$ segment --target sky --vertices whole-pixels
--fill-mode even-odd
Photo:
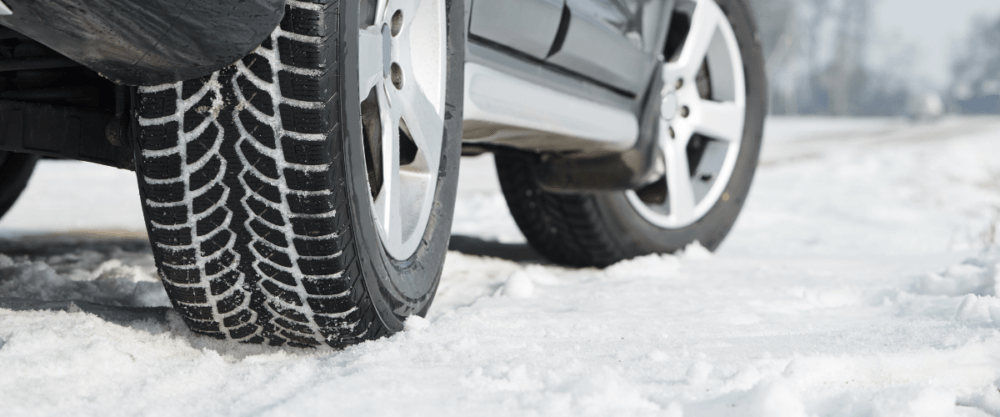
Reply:
[[[946,87],[950,74],[949,66],[953,55],[953,51],[966,38],[972,19],[977,16],[994,17],[1000,15],[1000,0],[877,0],[875,11],[877,30],[882,40],[889,39],[893,41],[882,43],[891,48],[897,48],[902,44],[912,45],[917,52],[913,57],[913,81],[926,80],[933,87]]]

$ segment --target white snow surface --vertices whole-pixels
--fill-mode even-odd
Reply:
[[[133,174],[74,162],[42,161],[26,193],[0,225],[0,304],[20,308],[0,308],[0,415],[239,415],[648,416],[1000,416],[1000,231],[1000,118],[953,118],[919,126],[893,120],[778,119],[769,119],[761,165],[743,214],[722,247],[714,255],[696,244],[675,255],[651,255],[623,262],[602,270],[555,267],[530,250],[508,214],[488,156],[464,158],[453,239],[435,304],[426,318],[410,317],[401,334],[337,351],[233,345],[192,335],[169,309],[134,309],[170,306],[157,280],[144,230]],[[88,312],[96,302],[119,316]],[[50,301],[75,301],[52,311]]]

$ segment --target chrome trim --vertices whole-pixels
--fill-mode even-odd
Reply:
[[[632,148],[638,140],[639,124],[637,117],[630,112],[591,101],[542,86],[473,62],[466,62],[465,67],[464,119],[467,126],[484,124],[496,126],[497,136],[502,136],[503,130],[512,128],[577,139],[603,148],[623,150]],[[488,137],[466,137],[466,141],[476,143],[495,142]],[[516,146],[517,140],[511,141],[508,135],[505,144]]]
[[[0,16],[7,15],[11,15],[13,14],[11,10],[1,1],[0,2]]]

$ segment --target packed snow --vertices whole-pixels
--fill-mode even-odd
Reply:
[[[169,308],[145,240],[133,173],[72,162],[42,161],[25,194],[0,224],[0,415],[404,415],[731,416],[1000,416],[1000,118],[948,118],[922,125],[897,120],[769,119],[761,164],[746,208],[726,242],[714,255],[695,243],[677,254],[644,256],[602,269],[567,269],[548,263],[528,247],[506,209],[489,155],[464,159],[452,241],[436,302],[426,318],[410,317],[401,334],[337,351],[233,345],[192,335]]]

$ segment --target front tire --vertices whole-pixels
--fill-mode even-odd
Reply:
[[[657,181],[639,190],[588,194],[556,194],[542,189],[532,174],[534,159],[522,154],[497,154],[496,163],[502,189],[513,217],[532,246],[552,261],[573,266],[606,266],[625,259],[652,253],[670,253],[696,241],[714,251],[732,228],[747,196],[757,164],[766,109],[766,80],[761,50],[752,13],[744,0],[698,0],[679,6],[675,13],[665,55],[670,58],[663,66],[663,89],[655,99],[661,100],[657,141],[665,157],[665,174]]]
[[[221,339],[277,345],[340,347],[398,332],[407,316],[427,313],[443,267],[454,206],[460,151],[463,44],[461,0],[289,0],[282,24],[259,49],[236,64],[199,80],[140,89],[137,160],[140,191],[157,265],[171,301],[193,331]],[[419,47],[439,42],[428,57]],[[421,68],[415,69],[411,55],[419,55]],[[373,58],[373,40],[382,51]]]

